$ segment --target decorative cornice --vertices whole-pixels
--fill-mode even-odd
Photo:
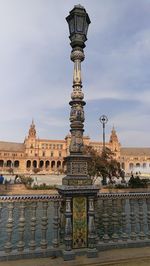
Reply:
[[[28,201],[46,201],[53,200],[51,201],[56,200],[61,200],[61,196],[57,194],[53,194],[51,195],[8,195],[0,196],[0,202],[7,202],[14,201],[12,202]]]
[[[58,200],[62,200],[62,199],[61,195],[55,194],[51,195],[8,195],[0,196],[0,202],[11,202],[30,201],[49,201]],[[98,199],[143,199],[150,198],[150,192],[142,192],[138,193],[134,192],[128,193],[122,193],[118,192],[120,193],[98,193]],[[73,187],[65,186],[61,188],[65,189],[63,190],[68,190],[68,192],[73,191],[76,187],[77,186]],[[85,186],[84,185],[83,190],[89,193],[89,191],[91,188],[89,186]],[[95,188],[97,191],[97,189],[95,186],[93,191],[91,190],[91,193],[94,192]],[[82,194],[82,189],[80,186],[80,190]]]
[[[119,192],[117,193],[99,193],[98,195],[98,199],[140,199],[149,198],[150,196],[150,192],[138,192],[140,193],[136,192],[138,193],[134,192],[128,193],[129,192],[125,193],[121,193]]]

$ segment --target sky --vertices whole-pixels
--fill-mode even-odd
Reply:
[[[89,135],[92,140],[102,141],[102,126],[99,121],[99,117],[104,114],[109,118],[106,127],[106,137],[108,141],[113,125],[117,132],[121,146],[150,147],[150,22],[150,0],[82,0],[78,1],[68,0],[0,0],[0,124],[0,140],[16,142],[23,142],[33,118],[35,120],[38,137],[48,139],[63,139],[69,132],[69,117],[70,109],[69,104],[72,87],[73,64],[70,60],[71,47],[70,46],[68,25],[65,19],[71,9],[77,4],[83,5],[88,13],[91,20],[88,33],[85,51],[85,60],[82,65],[83,90],[86,102],[85,111],[85,135]]]

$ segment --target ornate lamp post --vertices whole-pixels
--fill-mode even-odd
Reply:
[[[99,188],[92,185],[92,180],[88,173],[88,164],[89,156],[84,155],[83,133],[84,131],[84,109],[85,101],[83,101],[84,95],[82,91],[81,66],[81,63],[84,59],[84,54],[85,42],[87,39],[87,32],[90,21],[88,14],[86,12],[85,8],[80,5],[76,5],[70,12],[69,16],[66,19],[68,23],[72,50],[71,53],[71,59],[74,63],[73,82],[73,90],[71,94],[71,99],[70,103],[71,108],[70,115],[70,130],[71,134],[70,151],[70,155],[66,157],[67,175],[63,178],[62,185],[58,187],[58,191],[63,197],[65,205],[65,235],[64,239],[65,245],[64,256],[65,260],[73,259],[75,255],[74,249],[89,247],[87,256],[92,257],[97,255],[96,244],[96,236],[94,218],[94,199],[96,196]]]
[[[103,153],[105,150],[105,126],[108,121],[108,119],[106,115],[102,115],[99,119],[103,126]]]
[[[100,123],[101,122],[103,126],[103,148],[102,152],[105,157],[105,126],[108,121],[108,119],[106,115],[102,115],[99,119]],[[107,177],[103,176],[103,182],[102,180],[103,185],[107,185],[106,178]]]

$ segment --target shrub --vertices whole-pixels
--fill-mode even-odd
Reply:
[[[129,187],[132,188],[147,188],[148,186],[148,179],[140,179],[139,176],[135,177],[132,176],[129,181],[128,184]]]
[[[31,176],[26,176],[28,177],[21,175],[23,176],[19,176],[20,180],[21,178],[21,183],[22,183],[26,186],[31,186],[32,182],[34,181],[33,178],[29,177]]]
[[[128,188],[126,183],[121,183],[123,184],[117,184],[116,183],[115,188],[122,189]]]
[[[56,185],[47,185],[44,183],[40,185],[34,185],[33,187],[29,187],[30,189],[37,190],[42,190],[55,189],[56,187]]]

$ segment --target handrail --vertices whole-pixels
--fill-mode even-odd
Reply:
[[[43,194],[45,195],[41,194],[35,195],[31,194],[29,195],[23,194],[25,195],[1,195],[0,198],[0,202],[8,202],[12,201],[10,202],[19,201],[36,201],[53,200],[60,200],[62,199],[60,195],[58,194],[49,194],[51,195]]]

